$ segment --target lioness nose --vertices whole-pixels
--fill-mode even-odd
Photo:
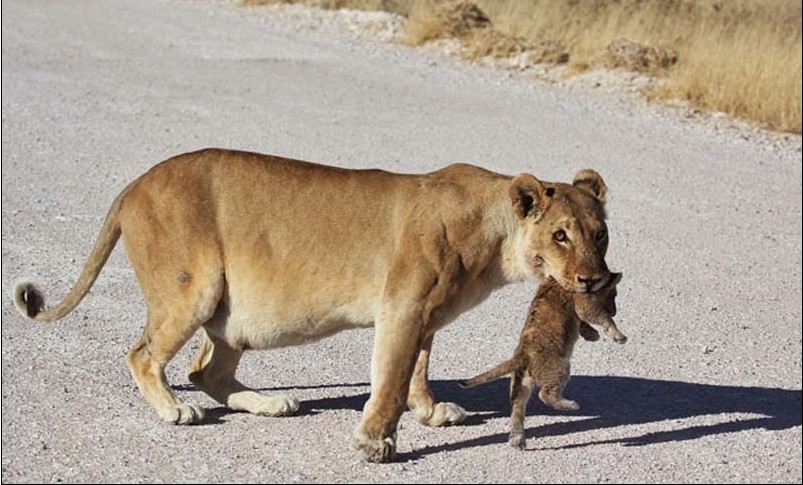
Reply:
[[[598,278],[593,277],[585,278],[578,276],[577,278],[578,282],[586,286],[586,287],[589,291],[598,283],[603,279],[601,278],[596,277]]]

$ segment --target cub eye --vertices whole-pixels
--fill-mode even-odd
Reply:
[[[566,239],[566,235],[565,231],[561,230],[557,230],[553,235],[554,240],[558,242],[564,242]]]
[[[603,229],[596,233],[596,239],[597,241],[601,241],[605,239],[607,236],[607,231]]]

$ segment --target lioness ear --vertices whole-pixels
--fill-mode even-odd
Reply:
[[[510,197],[513,204],[514,210],[519,218],[523,219],[531,215],[539,215],[548,206],[550,193],[554,189],[547,189],[542,182],[541,182],[532,175],[524,173],[517,176],[512,180],[509,190]]]
[[[607,187],[602,178],[596,171],[589,169],[583,169],[576,174],[573,180],[573,185],[578,188],[587,192],[596,197],[599,201],[604,203],[607,191]]]

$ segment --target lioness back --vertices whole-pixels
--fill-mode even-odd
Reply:
[[[196,271],[216,272],[225,277],[219,322],[211,322],[206,328],[246,348],[263,348],[296,344],[323,337],[342,329],[372,325],[398,243],[405,231],[418,230],[425,234],[449,211],[466,211],[468,227],[471,223],[471,206],[482,202],[482,183],[504,179],[483,170],[460,166],[425,175],[395,174],[379,170],[348,170],[253,153],[211,149],[172,158],[158,165],[135,182],[122,202],[121,223],[124,240],[135,264],[140,260],[143,274],[155,266],[172,268],[172,277],[154,282],[156,286],[181,284],[190,287],[194,278],[209,284],[212,274],[196,275]],[[471,192],[480,197],[461,198],[459,193],[474,182]],[[168,288],[154,288],[148,300],[166,292]],[[425,185],[436,185],[438,190],[420,190]]]

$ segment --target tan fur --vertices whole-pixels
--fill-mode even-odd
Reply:
[[[615,302],[616,286],[621,279],[621,273],[616,273],[604,287],[593,293],[571,293],[560,287],[554,279],[548,278],[542,282],[531,304],[527,320],[521,333],[520,340],[513,357],[492,369],[459,383],[463,387],[470,387],[494,380],[506,375],[511,374],[511,425],[510,444],[520,448],[525,446],[523,426],[527,403],[534,387],[540,386],[539,398],[546,404],[558,410],[575,410],[580,408],[576,402],[564,398],[562,394],[570,376],[570,359],[583,322],[593,323],[605,327],[607,333],[619,343],[625,343],[626,337],[620,333],[612,319],[616,312]]]
[[[568,288],[584,291],[608,278],[603,256],[606,242],[594,238],[604,226],[604,211],[597,187],[605,187],[599,175],[584,173],[582,186],[542,183],[529,174],[512,178],[460,163],[426,175],[400,175],[377,170],[347,170],[252,153],[211,149],[177,156],[154,167],[124,190],[113,204],[80,279],[62,303],[46,311],[42,294],[34,285],[25,283],[15,290],[15,305],[24,316],[50,322],[72,310],[88,291],[120,234],[148,305],[148,321],[140,341],[129,351],[127,362],[142,393],[165,421],[181,424],[202,420],[202,409],[178,401],[165,382],[164,367],[196,330],[203,329],[204,339],[189,376],[194,384],[224,405],[262,415],[287,415],[299,409],[296,399],[281,396],[267,397],[252,391],[234,378],[243,351],[304,344],[349,328],[376,326],[371,395],[353,441],[373,461],[387,461],[395,455],[396,426],[406,402],[421,422],[435,426],[459,423],[466,415],[458,405],[434,402],[427,378],[429,355],[435,331],[506,283],[552,275]],[[559,245],[551,237],[556,228],[564,228],[574,240]],[[594,188],[584,181],[594,179]]]

